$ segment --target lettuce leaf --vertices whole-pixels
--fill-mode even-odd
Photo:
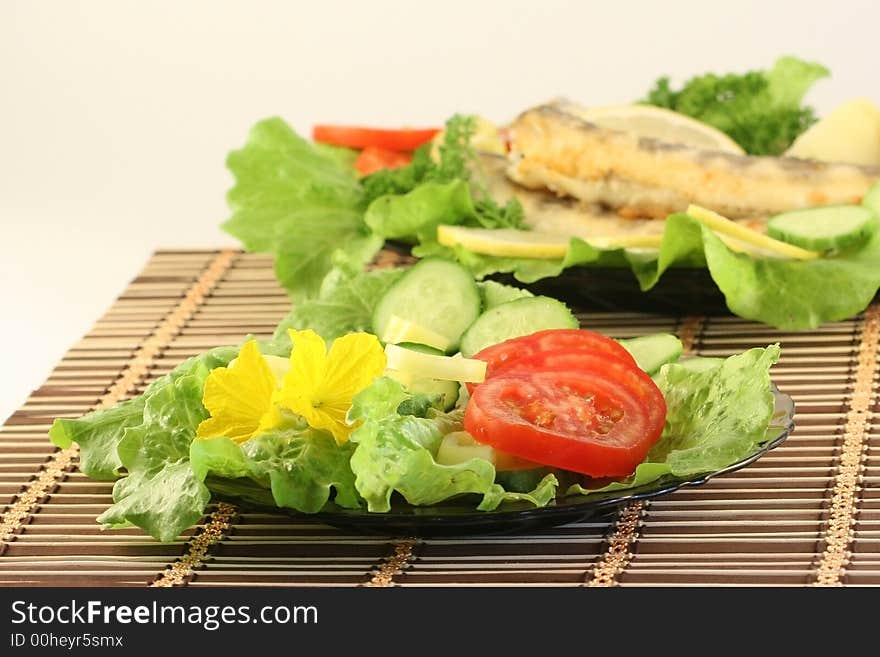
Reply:
[[[412,250],[418,256],[441,255],[455,258],[480,278],[495,273],[512,273],[517,280],[527,283],[561,274],[566,268],[574,266],[629,266],[643,291],[650,290],[670,267],[706,267],[733,313],[743,318],[756,320],[784,330],[806,330],[815,328],[825,322],[848,319],[867,307],[880,286],[880,231],[859,248],[807,261],[755,257],[732,251],[713,232],[685,214],[674,214],[667,218],[660,249],[656,252],[599,249],[577,238],[571,240],[566,258],[559,260],[503,258],[475,254],[459,247],[452,249],[433,243],[424,244]]]
[[[355,171],[339,152],[317,147],[300,137],[281,118],[270,118],[257,123],[251,130],[245,147],[229,154],[226,164],[235,177],[235,184],[226,198],[234,214],[221,227],[241,241],[247,250],[274,253],[276,261],[276,276],[294,299],[306,298],[317,293],[324,277],[332,268],[334,258],[340,250],[362,265],[369,261],[381,247],[382,239],[371,234],[363,222],[364,196]]]
[[[415,236],[421,241],[436,238],[437,226],[441,224],[457,224],[469,219],[476,220],[476,214],[468,183],[464,180],[458,179],[446,183],[428,182],[403,195],[388,195],[379,197],[370,204],[364,216],[364,220],[374,233],[384,238],[397,239]]]
[[[66,448],[75,442],[80,446],[79,461],[79,469],[90,478],[100,480],[114,480],[119,477],[122,463],[117,452],[117,447],[127,429],[143,423],[144,397],[137,397],[109,408],[96,410],[78,419],[55,419],[49,433],[50,440],[59,447]]]
[[[211,369],[227,364],[237,353],[237,348],[223,347],[186,360],[169,373],[153,382],[142,395],[107,408],[93,411],[77,419],[56,418],[49,432],[49,439],[60,448],[67,448],[74,442],[79,445],[79,469],[89,477],[100,480],[113,480],[119,478],[123,463],[117,450],[127,432],[143,424],[146,400],[184,376],[197,376],[203,380]]]
[[[669,474],[680,477],[719,470],[745,458],[768,439],[768,429],[774,410],[775,403],[768,370],[779,358],[779,345],[772,345],[766,348],[756,348],[728,358],[709,368],[694,368],[675,363],[665,365],[654,378],[667,403],[667,419],[662,436],[630,478],[593,489],[574,483],[566,494],[587,494],[624,490],[644,485]]]
[[[543,506],[555,498],[556,478],[549,474],[532,493],[509,493],[495,481],[495,468],[488,460],[476,458],[454,465],[439,465],[434,459],[443,437],[448,432],[460,429],[460,413],[445,414],[428,411],[427,417],[397,414],[410,396],[398,382],[383,377],[355,397],[348,420],[363,422],[352,434],[351,441],[357,446],[351,458],[351,467],[356,477],[355,485],[372,513],[390,511],[392,494],[398,492],[412,505],[426,505],[438,503],[461,494],[482,494],[484,499],[477,508],[481,510],[492,510],[505,501],[520,500]]]
[[[403,269],[383,269],[362,273],[352,273],[339,268],[328,274],[317,298],[305,300],[295,306],[279,325],[274,333],[274,343],[278,346],[285,345],[289,354],[290,341],[286,330],[311,328],[328,341],[351,332],[372,331],[372,313],[382,295],[403,273]]]
[[[339,447],[329,433],[308,428],[291,428],[265,433],[240,445],[225,437],[193,441],[190,450],[191,467],[197,479],[203,480],[210,475],[233,479],[248,477],[271,491],[275,504],[279,507],[291,508],[304,513],[315,513],[322,509],[335,491],[334,501],[342,507],[355,508],[360,507],[360,500],[354,486],[355,479],[349,464],[354,447],[350,443]],[[226,492],[234,491],[228,482],[225,487]]]
[[[113,494],[114,504],[97,519],[107,527],[138,526],[163,542],[172,540],[201,517],[210,498],[209,490],[195,477],[189,464],[189,447],[199,423],[208,416],[201,402],[204,378],[194,375],[185,375],[145,396],[143,423],[137,427],[127,429],[118,447],[119,457],[129,474],[114,485]]]

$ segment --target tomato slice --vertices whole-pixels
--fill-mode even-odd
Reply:
[[[312,137],[314,141],[335,145],[361,149],[372,146],[397,151],[411,151],[430,141],[440,130],[436,128],[422,129],[384,129],[355,126],[329,125],[317,125],[313,127]]]
[[[399,168],[405,166],[411,162],[412,156],[408,153],[370,146],[362,150],[355,163],[355,167],[358,172],[363,175],[367,175],[380,170]]]
[[[638,370],[638,365],[626,349],[614,340],[603,335],[582,329],[548,329],[520,337],[510,339],[482,350],[472,357],[488,362],[486,375],[487,379],[502,372],[514,362],[541,352],[565,350],[575,350],[612,356],[629,363]],[[476,384],[468,384],[468,390],[472,392]]]
[[[647,374],[618,359],[580,353],[565,363],[557,352],[551,359],[554,367],[571,369],[526,370],[499,374],[476,387],[465,411],[464,427],[476,440],[525,459],[595,477],[622,477],[632,473],[661,435],[666,417],[666,404],[661,392]]]

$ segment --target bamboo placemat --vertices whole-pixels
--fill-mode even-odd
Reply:
[[[880,585],[880,446],[876,424],[880,305],[853,320],[828,324],[810,333],[786,333],[733,317],[677,317],[626,313],[583,314],[583,325],[619,337],[662,331],[677,332],[695,354],[722,356],[779,340],[784,355],[772,374],[778,386],[796,399],[796,431],[782,446],[740,472],[648,502],[627,505],[610,516],[525,535],[426,539],[362,536],[331,528],[305,516],[253,513],[228,504],[213,505],[199,525],[172,544],[158,544],[138,530],[101,531],[94,519],[110,502],[111,483],[91,481],[76,470],[76,450],[58,451],[48,442],[47,431],[54,417],[76,417],[92,408],[132,396],[187,357],[217,345],[238,343],[246,333],[267,338],[289,307],[267,257],[228,251],[159,251],[88,334],[70,349],[49,378],[0,429],[0,585],[377,586],[558,585],[562,586],[661,585]]]

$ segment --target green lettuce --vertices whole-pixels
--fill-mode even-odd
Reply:
[[[296,301],[318,296],[324,280],[341,257],[360,269],[374,257],[386,239],[434,239],[438,223],[460,223],[490,227],[518,227],[522,222],[522,207],[514,200],[504,206],[496,205],[478,179],[471,180],[472,169],[478,166],[477,155],[468,142],[475,128],[472,117],[455,116],[447,124],[438,162],[431,158],[428,147],[420,148],[411,164],[401,169],[381,171],[360,180],[354,168],[351,151],[311,143],[295,133],[281,118],[271,118],[255,123],[243,148],[228,154],[227,165],[236,181],[226,198],[233,214],[221,227],[240,240],[246,250],[273,253],[278,281]]]
[[[198,426],[208,415],[201,402],[204,379],[194,375],[185,375],[145,396],[143,424],[126,430],[118,448],[120,458],[128,473],[113,486],[113,504],[97,519],[107,527],[138,526],[162,541],[171,541],[201,517],[210,498],[209,490],[195,477],[189,464],[189,447]]]
[[[290,342],[287,330],[291,328],[300,330],[310,328],[329,341],[351,332],[371,332],[373,311],[382,295],[404,273],[403,269],[381,269],[363,273],[337,268],[328,274],[317,297],[297,304],[276,328],[273,341],[278,346],[284,345],[289,354]]]
[[[142,395],[105,409],[98,409],[76,419],[56,418],[49,432],[49,439],[60,448],[67,448],[74,442],[79,445],[79,469],[91,478],[102,480],[113,480],[118,478],[123,467],[123,462],[118,452],[118,448],[127,432],[143,425],[146,401],[184,376],[195,376],[203,380],[211,369],[227,364],[237,353],[236,348],[222,347],[186,360],[169,373],[153,382]]]
[[[340,251],[361,265],[369,261],[381,247],[382,239],[370,233],[363,221],[365,202],[363,191],[349,160],[332,151],[317,147],[299,136],[280,118],[271,118],[259,122],[251,130],[245,147],[229,154],[226,164],[235,177],[235,184],[226,197],[234,215],[221,227],[241,241],[247,250],[274,253],[277,278],[295,300],[317,294],[324,276],[333,268],[335,258]]]
[[[120,475],[122,463],[117,452],[117,447],[127,429],[143,423],[144,401],[143,397],[138,397],[108,408],[96,410],[78,419],[55,419],[48,435],[53,443],[62,448],[69,448],[75,441],[79,446],[79,469],[90,478],[100,480],[116,480]]]
[[[731,311],[740,317],[756,320],[784,330],[806,330],[815,328],[825,322],[846,319],[862,311],[872,300],[880,285],[880,232],[875,233],[869,242],[856,248],[810,260],[791,260],[775,258],[760,258],[732,251],[712,231],[685,214],[674,214],[667,218],[659,252],[598,249],[577,238],[572,238],[565,259],[502,258],[475,254],[459,247],[452,249],[432,243],[416,247],[413,252],[418,256],[441,255],[455,258],[480,278],[495,273],[512,273],[517,280],[527,283],[558,275],[571,266],[629,266],[643,291],[650,290],[670,267],[706,267]]]
[[[371,512],[386,512],[390,510],[392,493],[398,492],[409,504],[420,505],[435,504],[463,494],[481,494],[484,498],[478,509],[492,510],[505,501],[524,500],[540,506],[547,505],[555,496],[556,478],[549,474],[531,493],[509,493],[495,482],[495,467],[485,459],[476,458],[454,465],[440,465],[434,459],[444,434],[460,429],[460,414],[442,414],[429,410],[426,417],[398,414],[399,410],[410,396],[399,383],[384,377],[356,396],[349,414],[349,420],[363,422],[351,435],[351,442],[357,446],[351,458],[351,467],[356,477],[356,487]]]
[[[446,183],[428,182],[403,195],[388,195],[380,197],[373,201],[367,209],[364,220],[374,233],[384,238],[395,239],[406,238],[414,236],[421,241],[435,239],[438,224],[457,224],[476,219],[476,212],[468,183],[464,180],[457,179]]]
[[[654,379],[667,401],[667,419],[660,439],[631,477],[593,490],[576,483],[567,490],[568,494],[586,494],[624,490],[641,486],[667,475],[682,477],[719,470],[747,457],[766,441],[775,405],[768,369],[779,359],[779,345],[772,345],[766,348],[756,348],[723,360],[708,367],[694,368],[675,363],[664,365]]]
[[[191,465],[197,479],[203,480],[210,475],[229,479],[248,478],[270,490],[276,506],[293,509],[305,513],[315,513],[324,507],[335,490],[334,500],[336,504],[349,508],[360,507],[360,500],[355,488],[355,478],[349,463],[354,447],[350,444],[339,446],[329,433],[305,427],[294,427],[262,434],[240,445],[224,437],[193,441],[190,450]],[[235,490],[226,485],[227,493]]]

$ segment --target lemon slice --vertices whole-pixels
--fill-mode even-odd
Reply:
[[[474,383],[480,383],[485,380],[487,363],[481,360],[433,355],[419,352],[388,343],[385,348],[388,369],[425,378],[436,379],[446,381],[456,381]]]
[[[705,123],[671,110],[649,105],[619,105],[588,108],[566,105],[566,110],[582,118],[603,128],[634,133],[639,136],[651,138],[670,143],[677,143],[701,149],[720,151],[735,154],[745,154],[744,150],[726,134]]]
[[[832,162],[845,162],[871,166],[880,166],[880,108],[869,99],[859,98],[845,103],[839,106],[797,138],[785,155],[792,157]]]
[[[445,352],[451,345],[451,341],[446,337],[436,332],[393,314],[389,319],[384,335],[380,339],[387,344],[396,344],[407,342],[426,345]]]
[[[446,225],[439,225],[437,233],[438,242],[446,246],[461,246],[475,253],[504,257],[516,257],[542,259],[564,258],[568,250],[570,238],[557,234],[511,229],[488,229]],[[663,235],[621,235],[619,236],[604,236],[582,237],[584,241],[598,248],[608,249],[617,248],[659,248]]]
[[[748,250],[745,245],[761,249],[770,254],[794,259],[807,260],[820,257],[819,253],[801,248],[775,239],[767,235],[737,223],[715,212],[696,205],[690,205],[687,209],[687,214],[715,232],[723,239],[724,237],[733,238],[733,242],[724,241],[734,250],[741,252]]]

